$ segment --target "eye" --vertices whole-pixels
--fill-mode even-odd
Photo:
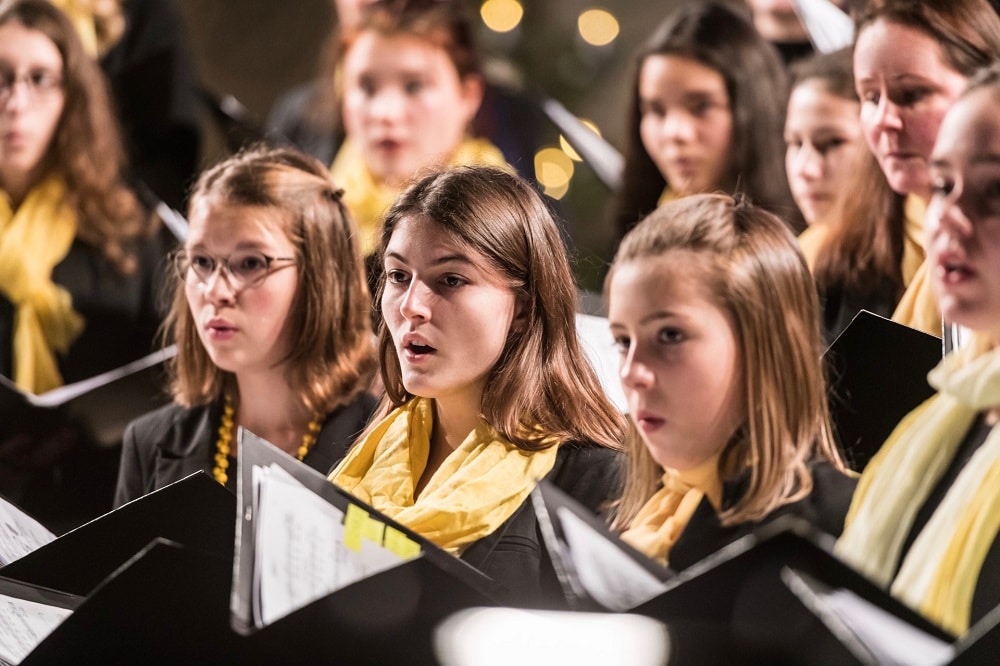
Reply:
[[[191,267],[198,272],[208,274],[214,271],[215,267],[215,260],[210,255],[195,253],[190,253],[188,256],[188,261]]]
[[[697,100],[688,105],[688,109],[691,114],[696,117],[703,117],[710,112],[713,108],[715,106],[711,100]]]
[[[628,336],[618,335],[614,337],[614,345],[619,354],[626,355],[631,345],[631,340]]]
[[[816,150],[822,154],[825,154],[834,151],[847,143],[846,140],[840,137],[835,137],[828,139],[816,142]]]
[[[664,106],[656,102],[648,101],[642,101],[640,104],[640,115],[643,117],[653,117],[660,118],[666,115],[666,110]]]
[[[460,277],[453,275],[447,275],[442,278],[442,282],[448,287],[453,288],[457,288],[467,284],[467,281]]]
[[[896,96],[897,103],[901,106],[911,106],[926,97],[929,92],[926,88],[908,88],[899,91]]]
[[[404,88],[406,94],[411,95],[415,95],[421,92],[425,87],[424,81],[418,80],[410,80],[405,83]]]
[[[876,91],[864,91],[860,94],[860,98],[863,103],[868,104],[877,105],[880,100],[880,94]]]
[[[406,282],[408,277],[405,272],[397,269],[386,269],[386,277],[387,283],[396,284],[402,284]]]
[[[59,83],[59,77],[54,73],[47,70],[38,70],[32,72],[28,75],[28,79],[32,87],[39,90],[50,90],[56,87]]]
[[[254,276],[266,271],[269,264],[268,259],[263,255],[256,253],[234,255],[229,261],[230,269],[237,274],[241,276]]]
[[[931,188],[933,196],[947,196],[954,190],[954,182],[952,179],[941,176],[932,177]]]
[[[657,332],[657,341],[663,344],[677,344],[683,342],[686,338],[680,329],[673,327],[666,327]]]

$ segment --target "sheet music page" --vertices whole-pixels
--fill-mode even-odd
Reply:
[[[71,610],[16,598],[0,594],[0,663],[18,664],[64,620],[71,614]]]
[[[578,313],[576,317],[576,325],[581,344],[603,387],[607,396],[623,413],[628,411],[628,407],[619,376],[619,355],[606,318]]]
[[[260,628],[323,596],[406,561],[410,556],[400,554],[368,537],[372,535],[371,523],[358,524],[357,538],[352,540],[350,517],[304,486],[276,464],[254,471],[256,518],[255,524],[254,619]]]
[[[0,497],[0,566],[4,566],[46,544],[56,539],[55,535],[33,518],[29,516],[13,504]]]
[[[576,573],[587,594],[607,609],[615,611],[625,611],[659,595],[666,589],[666,584],[644,569],[623,551],[570,510],[560,506],[556,511],[564,533]]]

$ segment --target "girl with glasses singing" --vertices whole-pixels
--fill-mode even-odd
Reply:
[[[323,164],[294,150],[256,148],[232,157],[203,174],[195,187],[190,206],[190,235],[183,249],[174,256],[173,303],[163,330],[179,350],[171,366],[174,403],[141,417],[127,428],[115,500],[117,506],[203,469],[229,488],[235,490],[236,427],[243,426],[325,474],[343,456],[375,406],[367,390],[376,367],[369,317],[370,300],[361,263],[356,230],[341,201],[341,194]]]

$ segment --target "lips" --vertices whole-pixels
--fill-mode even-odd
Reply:
[[[424,337],[414,333],[406,333],[401,340],[401,347],[405,357],[409,360],[416,361],[426,358],[435,353],[437,349],[428,343]]]
[[[228,339],[235,335],[238,330],[236,326],[226,320],[219,318],[214,318],[207,323],[205,327],[206,331],[211,338],[216,339]]]
[[[644,432],[651,432],[660,428],[666,423],[665,419],[645,410],[639,410],[634,416],[634,420],[638,428]]]

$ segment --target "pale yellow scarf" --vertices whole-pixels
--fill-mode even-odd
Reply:
[[[904,285],[906,289],[892,316],[892,320],[938,337],[942,336],[942,327],[940,309],[925,258],[924,239],[924,221],[926,214],[926,207],[923,201],[913,194],[906,198],[905,209],[904,246],[901,268]]]
[[[973,424],[978,413],[1000,404],[1000,350],[994,350],[968,360],[974,353],[971,347],[948,357],[928,375],[929,382],[940,392],[904,418],[864,471],[848,513],[845,530],[836,546],[837,553],[879,584],[891,587],[891,593],[953,633],[963,634],[969,627],[972,598],[982,565],[1000,526],[1000,428],[995,427],[961,472],[906,555],[895,581],[891,579],[917,512],[954,457],[958,447]]]
[[[682,471],[667,469],[662,478],[662,486],[642,507],[627,529],[620,535],[624,541],[665,566],[668,564],[670,550],[680,536],[703,499],[706,495],[717,512],[721,506],[722,484],[718,470],[719,455],[690,470]]]
[[[77,220],[74,210],[66,203],[64,184],[53,175],[31,190],[15,212],[7,195],[0,190],[0,290],[15,306],[13,345],[13,380],[24,390],[37,394],[56,388],[62,384],[55,356],[56,352],[65,352],[83,329],[84,321],[73,309],[70,294],[51,280],[53,268],[67,255],[75,237]]]
[[[457,555],[467,546],[493,532],[521,506],[535,486],[554,467],[558,446],[535,452],[527,452],[504,440],[489,425],[483,424],[474,431],[443,462],[416,498],[415,490],[427,464],[434,417],[433,400],[415,398],[391,412],[363,441],[358,442],[329,476],[330,481],[449,552]]]
[[[361,236],[361,248],[364,255],[371,254],[376,248],[383,217],[402,190],[376,181],[366,166],[360,147],[349,138],[344,141],[331,166],[332,177],[344,191],[343,201],[359,228]],[[449,166],[468,165],[492,166],[511,170],[500,150],[484,139],[465,139],[445,164]]]

